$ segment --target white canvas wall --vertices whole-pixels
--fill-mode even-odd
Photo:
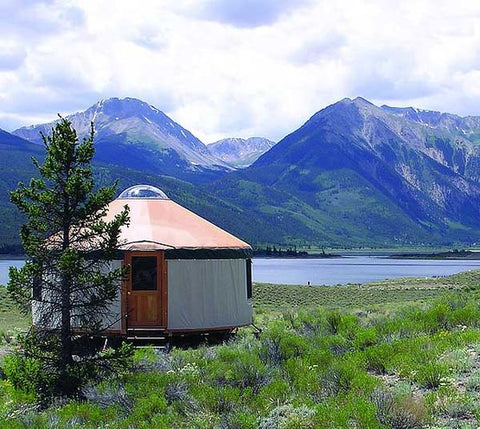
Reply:
[[[252,310],[251,303],[247,301],[246,290],[246,261],[242,259],[233,259],[229,260],[168,260],[168,329],[197,329],[239,326],[251,323],[252,319]]]
[[[119,283],[116,298],[111,303],[108,310],[102,317],[102,326],[108,330],[121,330],[121,280]],[[32,319],[34,325],[46,328],[60,328],[60,312],[58,315],[48,312],[51,317],[47,320],[41,317],[43,312],[48,308],[48,304],[33,300],[32,303]],[[109,267],[104,267],[105,270],[110,269],[115,269],[120,268],[122,261],[120,260],[110,262]],[[83,327],[80,324],[73,315],[72,320],[72,326],[79,328]],[[42,293],[45,299],[46,298],[44,290]],[[76,299],[81,300],[81,294]]]
[[[108,310],[102,319],[102,325],[109,331],[113,330],[120,331],[121,329],[122,316],[121,299],[122,288],[121,281],[119,281],[116,298],[111,302]],[[111,270],[120,268],[124,262],[121,260],[115,260],[110,263]]]

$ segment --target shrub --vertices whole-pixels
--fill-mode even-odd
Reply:
[[[402,397],[412,396],[414,390],[413,386],[411,382],[398,380],[392,387],[392,391],[395,396]]]
[[[392,393],[382,389],[376,389],[370,397],[376,408],[376,415],[379,422],[393,429],[414,429],[423,427],[427,417],[425,402],[420,398],[415,398],[411,396],[395,398]]]
[[[303,326],[300,330],[301,333],[306,336],[314,335],[320,332],[321,330],[322,323],[324,323],[325,316],[324,311],[318,308],[314,308],[307,312],[299,311],[298,316],[299,321],[301,322]]]
[[[326,319],[327,331],[332,334],[336,334],[339,332],[340,324],[342,319],[342,315],[341,314],[338,310],[335,310],[328,313],[327,312]]]
[[[295,329],[297,328],[297,313],[290,309],[288,310],[283,312],[282,316],[285,321],[287,322],[290,327],[290,328]]]
[[[85,427],[97,427],[104,423],[104,422],[112,419],[115,411],[113,408],[108,410],[104,409],[97,405],[86,402],[70,402],[58,411],[56,415],[50,416],[50,421],[56,417],[58,420],[58,424],[49,426],[50,427],[72,428],[81,426]]]
[[[296,353],[298,348],[303,348],[305,341],[303,338],[293,332],[283,320],[275,320],[270,325],[268,329],[263,332],[260,343],[259,356],[264,363],[272,365],[278,365],[290,355],[290,353]]]
[[[160,395],[164,394],[166,387],[170,384],[179,381],[176,373],[159,373],[154,371],[145,373],[143,372],[129,374],[129,375],[122,377],[122,382],[127,395],[131,400],[134,405],[138,399],[142,397],[152,395],[150,394]]]
[[[376,373],[377,374],[385,374],[391,358],[392,356],[392,347],[387,344],[379,344],[379,345],[372,347],[367,348],[364,352],[364,355],[367,369]]]
[[[395,413],[392,422],[392,428],[405,429],[423,428],[427,418],[427,410],[424,399],[411,396],[407,397],[398,399],[396,404]]]
[[[148,421],[156,414],[164,413],[167,407],[167,399],[157,394],[151,394],[146,396],[145,396],[138,399],[135,404],[134,413],[135,417],[140,421]],[[182,399],[181,405],[184,406],[187,402],[183,399]]]
[[[177,381],[167,384],[164,390],[164,395],[166,400],[169,405],[176,401],[181,401],[186,400],[189,396],[189,392],[187,383],[183,381]]]
[[[277,407],[271,411],[268,417],[260,419],[258,427],[260,429],[305,429],[314,428],[314,419],[315,412],[311,409],[305,406],[294,408],[292,405],[288,404]]]
[[[380,380],[376,377],[372,376],[364,371],[362,368],[358,368],[355,375],[351,381],[350,389],[350,393],[357,396],[367,396],[371,394],[374,390],[380,383]]]
[[[92,379],[98,379],[107,377],[111,375],[115,375],[124,374],[132,368],[133,364],[133,359],[134,349],[132,345],[124,342],[119,347],[113,348],[108,348],[89,357],[80,362],[80,365],[76,365],[75,371],[82,371],[82,366],[86,367],[86,372],[84,376],[83,383],[85,383]]]
[[[447,329],[451,327],[450,319],[451,310],[450,306],[446,303],[440,302],[435,305],[426,311],[419,319],[423,320],[426,331],[432,333],[442,329]]]
[[[254,393],[258,393],[259,389],[267,384],[271,381],[271,377],[265,366],[260,361],[257,357],[253,356],[249,359],[240,359],[235,362],[232,374],[231,385],[243,388],[250,387]]]
[[[23,338],[23,348],[5,358],[3,368],[6,376],[15,387],[29,393],[34,393],[37,399],[45,405],[55,396],[66,394],[65,380],[61,377],[68,379],[69,385],[68,389],[70,394],[78,394],[82,386],[92,381],[97,381],[102,378],[114,374],[124,373],[131,367],[133,350],[132,346],[124,343],[117,349],[108,349],[93,355],[80,356],[76,354],[73,363],[66,367],[67,373],[62,375],[60,371],[61,366],[59,362],[60,358],[59,336],[55,333],[32,329]]]
[[[42,362],[32,357],[26,357],[22,352],[17,352],[10,355],[5,356],[3,363],[3,370],[7,378],[12,384],[16,388],[25,392],[34,394],[39,400],[53,393],[57,380],[58,375],[44,366]]]
[[[474,300],[466,301],[462,298],[462,305],[460,306],[452,312],[450,318],[453,325],[479,326],[478,325],[480,317],[480,312],[478,303]]]
[[[321,377],[321,391],[326,396],[336,396],[342,393],[347,393],[351,387],[358,370],[351,362],[335,362],[332,366],[323,373]]]
[[[158,396],[154,394],[150,396],[154,401],[154,405],[158,406],[163,408],[163,404],[161,400],[165,401],[166,405],[174,405],[177,410],[182,414],[185,415],[196,411],[198,407],[196,402],[190,394],[188,386],[186,382],[182,381],[176,381],[168,384],[167,385],[164,390],[164,398],[158,399],[158,404],[156,404]],[[138,400],[142,401],[142,397]],[[148,402],[146,405],[148,406]]]
[[[145,348],[135,352],[134,366],[134,370],[140,372],[147,372],[152,371],[163,372],[167,372],[173,369],[172,361],[169,354],[162,352],[157,352],[152,348]]]
[[[327,348],[331,352],[333,356],[340,356],[348,352],[353,350],[352,346],[348,340],[344,337],[340,335],[331,335],[323,338],[320,342],[320,348]]]
[[[36,423],[38,420],[38,413],[42,407],[38,404],[22,404],[12,409],[7,413],[3,413],[5,418],[0,418],[0,427],[13,428],[17,428],[35,427]],[[20,421],[16,421],[17,417]]]
[[[249,412],[242,410],[236,410],[236,411],[223,415],[219,425],[219,429],[258,429],[258,422],[256,417]]]
[[[473,365],[473,361],[467,350],[456,349],[449,352],[444,353],[440,359],[442,362],[450,368],[450,370],[456,373],[460,373],[468,371]]]
[[[208,365],[208,373],[218,386],[229,386],[245,388],[250,388],[255,394],[263,386],[271,380],[270,369],[266,364],[265,360],[267,360],[264,347],[258,351],[256,344],[254,349],[249,350],[242,347],[230,347],[224,346],[218,349],[218,358],[211,361]]]
[[[88,401],[99,406],[104,409],[110,406],[117,406],[122,414],[126,415],[132,410],[132,402],[122,385],[118,385],[114,386],[109,386],[101,391],[97,386],[90,386],[84,387],[81,391],[82,396]]]
[[[472,374],[471,375],[466,382],[466,387],[468,391],[471,391],[480,392],[480,371],[477,371]]]
[[[268,384],[264,386],[259,390],[257,398],[263,398],[267,401],[276,401],[280,403],[283,403],[288,401],[292,395],[292,387],[290,383],[283,379],[279,378],[275,378]]]
[[[449,374],[448,368],[445,364],[434,362],[428,362],[423,365],[419,366],[417,371],[414,375],[414,380],[418,382],[422,387],[429,388],[438,388],[446,379]]]
[[[385,429],[385,426],[379,423],[376,417],[374,405],[369,401],[361,397],[347,395],[347,397],[342,398],[341,405],[338,403],[337,398],[330,398],[322,402],[315,407],[316,414],[315,417],[315,428],[329,428],[333,429],[342,428],[357,428],[380,429]]]
[[[358,428],[381,429],[385,427],[379,423],[376,417],[375,408],[371,402],[366,398],[351,395],[348,399],[346,406],[346,412],[349,418],[346,425],[341,426],[347,428],[355,427]],[[329,426],[335,428],[339,426]]]
[[[267,364],[274,365],[279,365],[283,361],[283,357],[281,349],[279,340],[271,338],[265,338],[262,342],[262,346],[259,355],[262,361]]]
[[[375,345],[377,342],[377,331],[373,326],[372,328],[358,330],[353,341],[356,349],[363,350],[368,347]]]
[[[354,315],[350,314],[343,314],[341,317],[338,329],[338,333],[342,335],[348,339],[353,339],[357,331],[359,330],[358,317]]]
[[[324,369],[315,364],[311,365],[303,358],[298,357],[296,358],[292,358],[286,361],[283,370],[283,377],[289,384],[293,392],[299,393],[300,392],[304,392],[307,394],[313,393],[315,397],[321,395],[318,391],[321,384],[320,377],[321,379],[321,371]]]
[[[218,386],[213,387],[205,384],[194,386],[191,387],[191,392],[201,407],[202,409],[219,414],[225,414],[233,411],[240,402],[240,389],[235,387],[227,386],[220,387]]]
[[[149,429],[153,428],[158,429],[170,429],[176,425],[175,418],[169,415],[160,413],[161,414],[156,414],[152,416],[145,422],[141,422],[139,426],[138,421],[129,426],[129,428],[133,427],[137,428],[138,427],[142,429]]]
[[[414,338],[405,338],[396,342],[390,346],[392,350],[392,354],[390,358],[390,364],[392,369],[402,377],[407,377],[414,380],[417,373],[417,370],[432,362],[436,361],[438,352],[427,336],[418,336]]]
[[[473,417],[474,412],[476,407],[476,398],[470,394],[463,394],[456,392],[444,397],[443,397],[439,404],[439,408],[442,414],[453,419],[459,420]]]
[[[285,335],[280,341],[279,346],[283,361],[284,360],[294,357],[301,356],[309,347],[307,340],[300,336],[296,335]]]

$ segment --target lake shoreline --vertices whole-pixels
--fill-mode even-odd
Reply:
[[[339,258],[343,258],[344,256],[337,254],[304,254],[290,255],[286,254],[276,255],[267,255],[263,253],[254,253],[253,258],[274,259],[324,259]]]
[[[388,256],[389,259],[418,259],[441,260],[480,260],[480,252],[474,252],[466,250],[462,250],[458,251],[453,250],[453,251],[442,252],[425,254],[426,253],[408,253]]]
[[[0,254],[0,260],[24,260],[26,259],[26,255],[10,254]]]
[[[460,259],[456,260],[450,259],[445,261],[436,259],[431,260],[419,259],[392,259],[381,256],[349,256],[351,257],[331,258],[253,258],[253,282],[264,283],[299,285],[327,285],[332,286],[350,284],[362,284],[390,279],[410,277],[419,278],[427,278],[441,277],[467,271],[480,269],[480,260]]]

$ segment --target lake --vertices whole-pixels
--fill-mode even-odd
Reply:
[[[24,265],[24,261],[22,260],[1,260],[0,258],[0,285],[5,285],[8,281],[8,270],[10,266],[20,267]]]
[[[475,269],[480,269],[480,260],[411,260],[389,259],[379,256],[349,256],[340,258],[318,259],[286,258],[253,258],[253,281],[278,284],[295,284],[330,285],[353,283],[364,283],[386,279],[405,277],[426,277],[443,276]],[[20,267],[25,263],[21,260],[0,260],[0,284],[5,284],[8,280],[8,266],[14,266]]]
[[[340,258],[316,259],[284,258],[253,258],[253,281],[278,284],[305,284],[309,282],[313,285],[331,285],[353,283],[366,283],[374,281],[404,277],[428,277],[443,276],[480,268],[480,260],[421,260],[391,259],[379,256],[349,256]]]

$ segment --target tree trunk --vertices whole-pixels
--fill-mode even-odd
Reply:
[[[68,374],[68,368],[73,362],[72,353],[73,355],[73,350],[71,334],[71,314],[70,291],[70,285],[71,281],[70,276],[62,276],[61,305],[61,327],[60,338],[61,342],[60,363],[60,386],[62,393],[68,394],[72,388],[69,375]]]
[[[59,386],[62,393],[67,395],[75,388],[72,385],[68,372],[68,367],[73,364],[73,351],[71,325],[71,285],[72,279],[70,274],[61,273],[61,325],[60,338],[61,342],[60,361],[60,375]],[[70,230],[69,207],[68,196],[64,201],[63,237],[62,250],[65,251],[70,248]]]

